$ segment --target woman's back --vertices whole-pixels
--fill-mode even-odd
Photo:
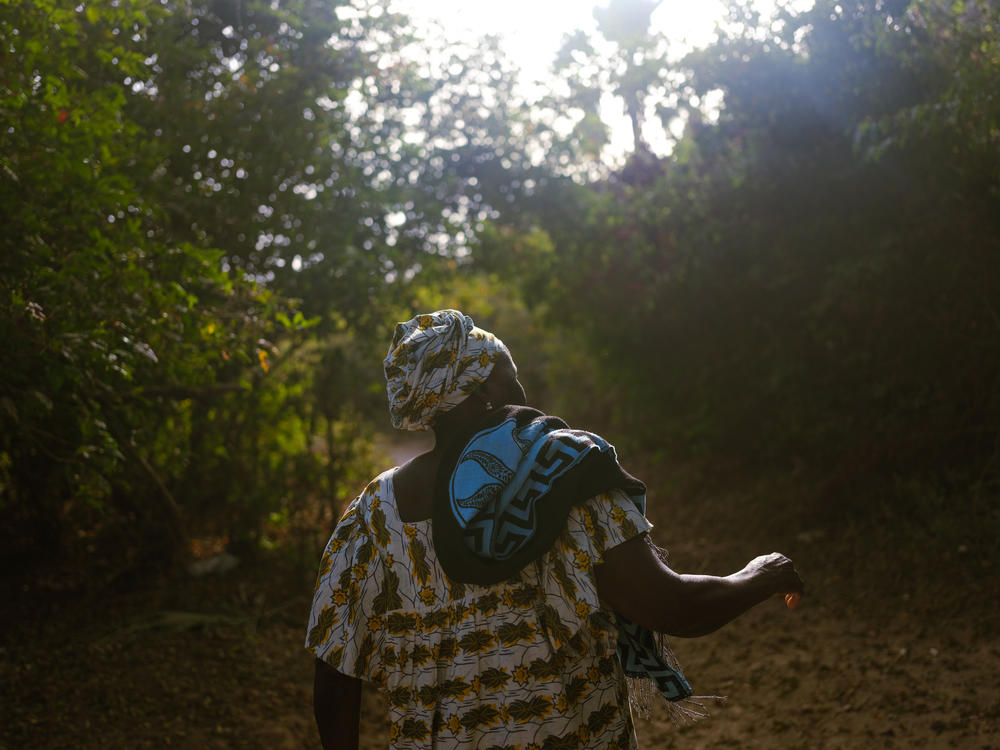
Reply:
[[[306,645],[317,657],[344,674],[376,682],[384,687],[389,705],[392,748],[487,748],[498,747],[635,748],[625,678],[616,654],[617,634],[613,615],[597,598],[593,571],[605,551],[651,527],[628,499],[606,493],[572,510],[564,531],[551,550],[512,579],[492,586],[457,583],[445,576],[435,554],[430,520],[404,522],[397,507],[393,478],[402,470],[394,469],[379,476],[349,507],[330,540],[320,568]]]

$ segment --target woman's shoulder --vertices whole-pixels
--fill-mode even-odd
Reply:
[[[415,457],[400,467],[392,471],[387,481],[388,489],[393,495],[391,500],[401,519],[408,523],[414,523],[427,520],[431,517],[433,505],[433,489],[439,462],[435,457],[425,453]]]
[[[338,525],[350,524],[370,527],[373,521],[384,524],[387,510],[394,508],[394,502],[392,484],[392,477],[397,468],[393,468],[381,473],[370,481],[361,493],[352,500],[345,510]]]
[[[359,500],[365,503],[369,506],[376,506],[388,502],[392,502],[393,488],[392,478],[398,470],[398,467],[393,467],[382,472],[371,480],[359,496]]]

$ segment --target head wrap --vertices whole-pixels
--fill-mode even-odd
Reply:
[[[397,324],[384,365],[390,411],[394,428],[416,431],[428,429],[436,416],[457,406],[480,384],[487,379],[501,353],[509,353],[502,341],[491,333],[475,326],[471,318],[457,310],[447,309],[428,314],[419,315],[409,321]]]

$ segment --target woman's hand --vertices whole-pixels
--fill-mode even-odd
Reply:
[[[766,555],[758,556],[749,562],[741,572],[770,589],[771,594],[780,593],[784,594],[795,593],[802,594],[804,589],[803,581],[795,569],[794,564],[789,558],[782,554],[775,552]]]

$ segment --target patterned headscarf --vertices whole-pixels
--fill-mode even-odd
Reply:
[[[476,327],[470,317],[456,310],[448,309],[428,314],[419,315],[409,321],[397,324],[389,351],[384,361],[388,397],[393,426],[399,429],[416,431],[429,429],[436,416],[457,406],[481,383],[487,379],[501,353],[509,353],[502,341],[491,333]]]

